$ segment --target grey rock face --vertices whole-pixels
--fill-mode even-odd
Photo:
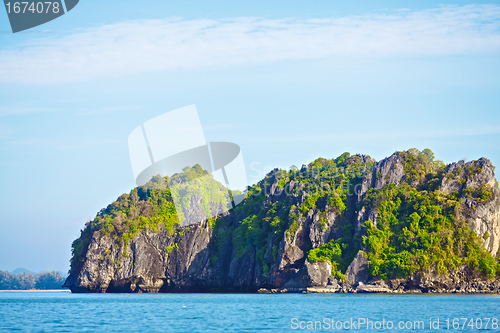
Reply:
[[[378,214],[375,210],[370,208],[368,210],[364,207],[362,207],[358,213],[356,217],[355,226],[355,233],[356,235],[360,235],[364,233],[364,231],[363,224],[367,221],[369,220],[373,222],[376,227],[378,224]]]
[[[359,283],[365,283],[368,281],[369,273],[368,264],[368,260],[366,256],[360,251],[349,266],[346,271],[346,283],[353,286]]]
[[[358,193],[358,204],[369,188],[380,189],[388,184],[400,184],[405,174],[404,171],[403,160],[399,155],[394,154],[389,157],[375,163],[367,175],[362,182],[360,191]]]
[[[492,255],[496,255],[499,248],[500,236],[500,192],[497,186],[494,170],[495,169],[491,162],[487,158],[482,158],[476,161],[452,163],[447,168],[446,177],[444,177],[440,186],[441,191],[446,194],[450,194],[456,192],[461,192],[469,190],[473,192],[482,187],[491,189],[492,194],[491,198],[485,201],[472,197],[462,195],[461,200],[462,208],[459,216],[467,222],[471,230],[475,232],[484,242],[485,247]],[[462,181],[468,172],[465,183]],[[474,171],[470,172],[472,167]]]
[[[117,244],[110,236],[102,235],[101,231],[95,232],[90,243],[82,269],[78,272],[69,276],[65,284],[73,291],[82,292],[144,292],[155,293],[163,290],[174,289],[178,285],[189,286],[192,279],[200,279],[203,273],[203,269],[209,260],[206,248],[210,238],[211,232],[207,221],[182,230],[182,235],[178,233],[171,235],[166,231],[139,233],[129,243],[125,248],[122,244]],[[172,251],[166,249],[173,244],[178,244]]]
[[[325,243],[329,240],[332,239],[334,230],[333,230],[337,216],[333,211],[330,211],[327,206],[326,212],[324,218],[324,223],[321,222],[321,214],[317,211],[313,213],[312,209],[309,215],[307,215],[309,219],[309,237],[311,242],[312,248],[318,247]]]
[[[300,269],[296,270],[295,274],[292,277],[284,286],[284,288],[288,289],[309,287],[307,286],[325,287],[332,284],[333,279],[331,276],[332,265],[328,262],[319,262],[312,264],[307,260],[306,260],[304,265]]]
[[[357,286],[356,291],[358,293],[390,293],[394,292],[391,289],[384,285],[370,284],[366,285],[362,283],[361,283]]]
[[[482,187],[489,187],[492,192],[492,198],[484,202],[473,198],[468,198],[463,200],[464,204],[468,209],[464,210],[464,216],[470,227],[480,238],[484,240],[484,244],[486,248],[492,255],[496,255],[499,248],[500,236],[500,192],[496,183],[493,164],[488,160],[484,158],[479,160],[467,163],[465,167],[474,167],[483,171],[469,177],[464,185],[465,189],[469,189],[473,190]]]

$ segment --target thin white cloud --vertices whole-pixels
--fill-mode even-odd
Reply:
[[[196,20],[173,19],[129,21],[76,31],[65,36],[46,37],[34,39],[29,43],[0,50],[0,82],[33,84],[56,83],[90,80],[106,77],[124,76],[137,73],[165,71],[192,68],[257,64],[286,60],[346,57],[371,57],[500,54],[500,5],[469,5],[464,6],[445,6],[440,8],[417,11],[402,10],[370,15],[323,19],[281,19],[239,18],[219,20],[200,19]]]
[[[18,105],[0,105],[0,117],[10,116],[17,115],[23,115],[37,113],[41,113],[56,112],[61,111],[61,108],[51,107],[38,107],[21,103]],[[120,112],[127,111],[138,110],[142,108],[141,106],[127,106],[116,106],[100,107],[92,109],[83,109],[75,114],[79,116],[86,116],[97,115],[115,112]]]
[[[26,114],[39,113],[54,112],[56,109],[48,107],[42,107],[27,105],[0,105],[0,117],[6,116],[17,115],[22,115]]]
[[[84,116],[88,116],[104,114],[115,112],[128,111],[137,110],[143,108],[140,106],[114,106],[110,107],[105,107],[79,112],[75,115]]]

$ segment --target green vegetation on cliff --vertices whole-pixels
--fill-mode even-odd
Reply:
[[[326,228],[324,215],[330,210],[342,216],[353,204],[352,197],[355,186],[361,182],[362,178],[374,163],[370,158],[365,159],[358,155],[352,156],[347,152],[335,159],[318,158],[300,171],[295,166],[288,170],[275,170],[260,182],[249,189],[245,201],[234,210],[239,224],[226,228],[223,222],[218,223],[215,232],[217,251],[213,258],[215,262],[229,234],[232,236],[232,244],[235,248],[236,258],[242,257],[245,253],[251,254],[255,252],[257,262],[261,265],[265,276],[269,271],[271,266],[275,261],[281,241],[285,236],[288,242],[292,242],[299,228],[298,219],[304,219],[310,210],[319,210],[322,214],[321,228]],[[325,248],[323,252],[317,259],[331,262],[333,267],[332,272],[335,276],[342,277],[341,270],[345,270],[354,257],[357,251],[352,221],[345,218],[340,220],[337,226],[341,231],[342,237],[336,241],[337,245],[342,247],[346,251],[334,255]],[[271,191],[275,195],[282,193],[277,200],[266,200]]]
[[[161,225],[171,232],[172,232],[177,222],[176,210],[171,197],[170,190],[164,186],[166,180],[161,177],[157,176],[143,186],[138,187],[134,189],[128,194],[123,194],[114,202],[97,214],[96,218],[87,225],[85,229],[81,231],[81,236],[73,242],[72,246],[71,271],[78,269],[83,262],[87,248],[93,233],[100,230],[104,234],[108,234],[114,237],[117,243],[123,242],[126,248],[128,241],[136,235],[138,231],[144,231],[148,229],[156,232]],[[125,256],[129,254],[124,252]]]
[[[341,243],[337,241],[330,241],[314,249],[310,250],[308,254],[308,258],[309,262],[314,263],[318,261],[330,262],[332,265],[332,276],[336,278],[342,279],[344,282],[346,279],[345,275],[339,270],[338,266],[342,261],[342,251],[341,247],[345,247],[347,245],[345,243]]]
[[[205,216],[211,216],[210,205],[218,205],[227,206],[230,199],[229,195],[223,195],[228,190],[213,179],[212,175],[198,165],[184,168],[183,172],[170,177],[155,176],[147,183],[134,189],[128,194],[123,194],[114,202],[98,213],[95,219],[88,224],[85,229],[81,231],[81,235],[72,245],[71,271],[79,268],[84,260],[86,251],[93,232],[100,231],[105,235],[113,236],[117,244],[122,244],[124,249],[123,256],[128,256],[127,247],[129,240],[137,236],[139,231],[147,231],[158,232],[162,227],[171,235],[180,225],[179,221],[185,220],[185,214],[193,197],[203,197],[199,201]],[[166,249],[168,253],[177,248],[177,244],[173,244]],[[181,207],[185,210],[176,211],[176,207]]]
[[[428,271],[432,269],[439,273],[448,273],[463,265],[494,278],[500,268],[497,262],[484,248],[481,241],[460,216],[462,195],[478,197],[480,202],[491,198],[491,188],[482,187],[474,191],[466,189],[446,195],[439,190],[439,184],[450,179],[443,164],[434,160],[434,155],[428,149],[422,152],[411,150],[398,153],[403,159],[407,181],[398,186],[392,184],[384,186],[381,190],[370,189],[364,199],[363,206],[374,208],[378,212],[377,225],[372,221],[366,221],[367,234],[364,238],[371,274],[384,279],[406,277],[418,271]],[[465,183],[468,177],[478,171],[472,168],[465,171],[464,176],[457,181],[461,184]],[[452,176],[457,177],[463,170],[459,170]]]
[[[198,182],[196,186],[206,186],[207,182],[203,177],[209,174],[198,165],[197,166],[184,168],[183,173],[175,175],[171,178],[156,176],[143,186],[136,187],[128,194],[123,194],[114,202],[98,213],[95,219],[88,224],[85,229],[81,231],[81,236],[73,242],[72,249],[71,270],[77,269],[82,263],[93,232],[100,230],[104,234],[108,234],[115,238],[117,243],[123,243],[125,249],[130,239],[136,236],[138,232],[149,230],[157,233],[160,228],[164,228],[171,234],[179,225],[179,221],[173,200],[171,190],[166,184],[175,184],[175,191],[184,191],[184,200],[188,200],[197,193],[187,193],[193,189],[182,184],[194,180]],[[128,256],[126,249],[122,255]]]

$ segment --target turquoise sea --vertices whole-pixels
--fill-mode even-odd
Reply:
[[[304,294],[111,294],[79,294],[48,292],[39,293],[5,292],[0,294],[0,331],[54,332],[177,332],[268,331],[272,332],[319,331],[388,332],[392,331],[409,332],[443,332],[500,331],[500,295],[386,295],[336,294],[332,295]]]

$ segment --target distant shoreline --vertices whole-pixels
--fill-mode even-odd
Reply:
[[[54,289],[42,290],[34,289],[31,289],[27,290],[0,290],[0,293],[5,292],[29,292],[27,293],[34,292],[72,292],[68,289]]]

